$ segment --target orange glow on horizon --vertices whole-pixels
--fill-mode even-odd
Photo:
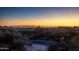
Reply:
[[[79,24],[79,20],[77,19],[75,20],[60,20],[62,21],[58,20],[44,20],[32,21],[8,21],[0,22],[0,25],[11,26],[15,26],[19,25],[20,26],[21,25],[32,26],[32,25],[37,26],[78,26]]]
[[[50,18],[51,17],[47,18],[38,18],[29,20],[25,19],[21,20],[12,20],[2,21],[1,20],[0,25],[9,26],[19,26],[17,25],[21,26],[20,25],[30,26],[34,25],[35,26],[79,26],[79,14],[75,14],[71,15],[72,14],[68,15],[69,14],[65,15],[62,15],[64,16],[60,15],[53,18],[52,17]]]

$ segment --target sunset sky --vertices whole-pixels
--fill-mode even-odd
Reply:
[[[0,6],[0,25],[12,26],[23,25],[32,26],[30,25],[39,26],[79,26],[79,8],[75,7],[70,8],[72,7],[23,7],[25,8],[21,7],[17,7],[15,8],[11,7],[13,8],[9,7],[4,8],[6,7],[1,8]]]

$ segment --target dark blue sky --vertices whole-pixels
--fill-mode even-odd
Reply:
[[[13,25],[11,26],[16,25],[34,25],[39,26],[37,25],[42,26],[78,26],[79,24],[79,8],[77,7],[0,7],[0,25]]]
[[[50,13],[54,14],[57,13],[58,14],[62,12],[68,12],[73,11],[71,10],[78,11],[79,9],[79,8],[65,8],[61,7],[63,8],[59,7],[58,8],[56,7],[4,7],[2,8],[1,6],[0,11],[0,18],[5,18],[3,19],[10,18],[19,18],[17,19],[22,18],[30,18],[43,17],[47,17],[47,16],[52,14]]]
[[[47,17],[53,17],[58,15],[62,15],[60,14],[64,15],[62,13],[66,14],[64,13],[70,14],[70,12],[73,13],[73,12],[77,12],[78,13],[79,12],[79,8],[77,7],[0,7],[0,20],[17,20],[15,19],[20,20],[27,19],[25,20],[36,18],[47,18],[45,17],[49,18]]]

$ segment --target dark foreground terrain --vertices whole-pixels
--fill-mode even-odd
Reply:
[[[24,28],[17,27],[19,28],[9,27],[5,26],[7,27],[5,27],[1,26],[0,29],[0,51],[79,51],[79,27],[65,27],[51,28],[47,28],[35,27],[33,28],[34,27]]]

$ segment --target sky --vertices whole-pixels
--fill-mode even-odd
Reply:
[[[38,26],[79,26],[79,8],[77,7],[0,7],[0,25],[3,26],[23,26],[21,25],[29,26],[33,26],[31,25]]]

